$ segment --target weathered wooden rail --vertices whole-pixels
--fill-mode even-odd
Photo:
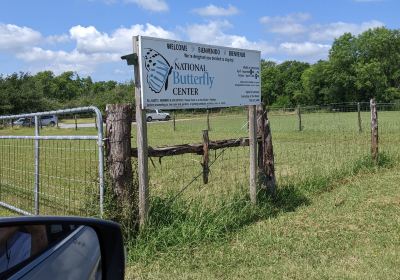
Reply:
[[[158,157],[173,156],[191,153],[200,155],[204,155],[204,143],[198,143],[194,144],[183,144],[170,146],[156,147],[155,148],[148,146],[148,157]],[[230,139],[213,141],[209,141],[208,146],[208,150],[215,150],[233,147],[249,146],[249,137],[242,137],[244,138]],[[137,158],[138,155],[137,148],[131,148],[131,157]],[[259,137],[257,141],[261,141],[261,137]]]

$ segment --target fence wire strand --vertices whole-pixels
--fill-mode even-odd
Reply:
[[[357,106],[356,104],[336,104],[329,106],[301,107],[302,128],[300,132],[297,108],[271,108],[268,113],[271,128],[274,150],[276,179],[279,187],[295,185],[310,186],[318,180],[331,180],[342,174],[352,174],[356,168],[370,153],[370,120],[369,103],[361,103],[361,132],[359,132]],[[208,184],[203,184],[202,177],[201,156],[192,154],[165,157],[158,161],[153,159],[154,164],[149,167],[151,196],[165,197],[170,204],[180,197],[186,201],[199,200],[212,207],[213,203],[240,189],[247,192],[249,181],[249,147],[234,147],[210,152],[210,171]],[[175,132],[171,123],[165,122],[150,123],[148,127],[149,135],[149,145],[153,147],[189,143],[201,143],[202,129],[206,129],[206,114],[197,113],[192,116],[190,112],[180,116],[178,113]],[[232,111],[214,110],[210,115],[210,140],[235,139],[248,136],[247,125],[247,109],[237,109]],[[400,111],[387,104],[380,104],[378,108],[380,151],[389,153],[393,157],[399,158],[400,129],[399,124]]]

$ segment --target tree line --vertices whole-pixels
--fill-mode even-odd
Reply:
[[[374,96],[378,102],[392,102],[400,99],[400,30],[392,30],[385,28],[376,28],[364,32],[357,36],[347,33],[336,39],[330,50],[328,60],[322,60],[312,65],[297,61],[287,61],[280,64],[269,61],[262,61],[262,97],[268,105],[277,107],[301,105],[315,105],[335,103],[367,101]]]
[[[314,64],[297,61],[288,61],[278,64],[274,62],[263,60],[261,64],[261,84],[262,99],[267,105],[281,107],[285,106],[310,105],[350,102],[367,101],[372,97],[376,98],[378,102],[392,102],[400,99],[400,30],[393,30],[385,28],[376,28],[364,32],[357,36],[347,33],[338,38],[334,41],[327,60],[321,60]],[[81,77],[73,72],[65,72],[57,76],[52,71],[44,71],[33,75],[26,73],[16,73],[5,76],[0,74],[0,115],[43,111],[93,105],[104,111],[106,104],[123,103],[134,103],[134,82],[120,83],[113,81],[92,81],[91,77]]]
[[[132,103],[134,99],[134,82],[120,83],[113,81],[103,81],[93,82],[90,76],[82,78],[77,74],[73,72],[65,72],[57,76],[52,71],[44,71],[33,75],[26,73],[16,73],[6,76],[0,76],[0,115],[26,113],[77,107],[94,105],[104,111],[106,104],[121,103]]]

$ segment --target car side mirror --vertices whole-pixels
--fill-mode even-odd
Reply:
[[[17,217],[0,219],[0,279],[124,279],[125,260],[123,242],[120,226],[116,223],[98,219],[74,217]]]

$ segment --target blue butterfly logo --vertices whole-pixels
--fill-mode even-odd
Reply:
[[[153,92],[157,93],[161,92],[163,86],[167,91],[168,85],[168,78],[171,73],[173,68],[166,59],[165,57],[155,50],[150,48],[146,48],[144,57],[145,61],[145,67],[147,70],[147,81],[150,88]]]

